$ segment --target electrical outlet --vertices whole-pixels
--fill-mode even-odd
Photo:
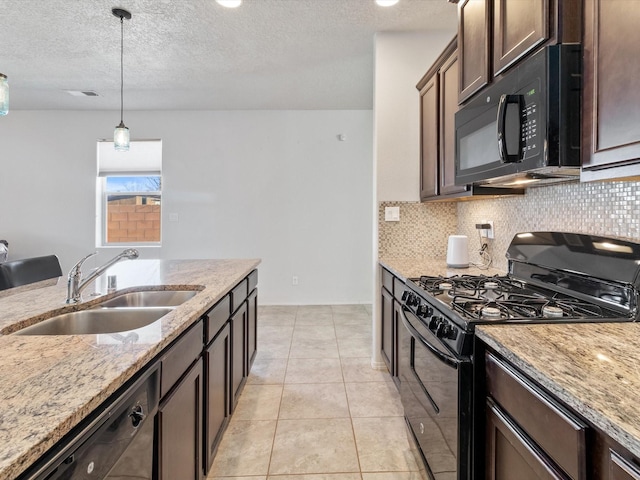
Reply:
[[[298,284],[298,276],[294,275],[292,278],[292,284],[293,286],[297,286]]]
[[[480,232],[481,237],[489,239],[493,239],[495,238],[494,229],[494,221],[490,221],[486,220],[488,221],[484,221],[481,223],[487,224],[491,227],[487,229],[481,229]]]

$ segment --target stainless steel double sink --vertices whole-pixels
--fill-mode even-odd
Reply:
[[[199,292],[195,290],[148,290],[120,294],[89,309],[59,314],[17,331],[13,335],[73,335],[115,333],[133,330],[146,326],[158,320],[186,301],[194,297]]]

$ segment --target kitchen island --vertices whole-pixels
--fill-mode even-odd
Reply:
[[[103,280],[85,291],[83,304],[65,306],[66,278],[60,278],[56,285],[20,292],[0,297],[0,387],[0,480],[14,479],[40,457],[169,345],[260,264],[258,259],[242,260],[139,260],[120,263],[108,271],[109,275],[117,275],[118,292],[106,295],[106,286]],[[122,342],[110,335],[22,336],[10,335],[15,331],[51,316],[52,311],[59,313],[90,307],[120,293],[146,289],[171,290],[187,289],[200,291],[195,296],[149,326],[147,332],[134,343]]]

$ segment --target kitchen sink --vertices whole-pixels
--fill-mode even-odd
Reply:
[[[174,308],[166,307],[160,308],[153,308],[91,309],[61,314],[15,332],[14,335],[78,335],[111,333],[128,331],[140,328],[150,324],[172,311]]]
[[[120,295],[97,305],[98,308],[143,307],[173,307],[178,306],[195,296],[199,292],[192,290],[161,290],[156,291],[148,290],[128,293]]]

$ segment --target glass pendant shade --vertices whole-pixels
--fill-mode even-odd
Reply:
[[[9,87],[6,75],[0,73],[0,115],[7,115],[9,111]]]
[[[120,151],[128,151],[130,147],[130,140],[129,129],[125,126],[122,120],[119,125],[115,128],[114,135],[114,146],[115,150]]]

